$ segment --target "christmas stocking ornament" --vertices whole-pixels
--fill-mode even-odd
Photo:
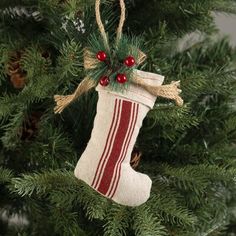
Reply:
[[[138,86],[132,85],[124,93],[114,92],[105,87],[98,85],[96,89],[99,95],[97,107],[97,113],[94,122],[94,126],[91,137],[86,149],[77,164],[75,171],[75,176],[84,181],[101,194],[121,204],[131,206],[137,206],[143,203],[149,198],[151,186],[151,180],[147,175],[139,173],[133,170],[130,164],[131,153],[133,148],[144,118],[149,110],[153,107],[156,97]],[[136,71],[137,75],[141,78],[145,79],[145,82],[151,85],[161,85],[163,81],[163,77],[152,73],[144,73],[141,71]]]
[[[152,181],[147,175],[134,171],[130,165],[131,154],[144,119],[149,110],[153,108],[157,96],[175,100],[177,105],[182,105],[183,101],[179,95],[181,91],[178,87],[179,81],[173,82],[168,85],[162,85],[164,77],[160,75],[138,70],[137,66],[145,60],[146,56],[143,52],[139,50],[138,40],[130,39],[122,36],[122,29],[125,17],[125,8],[124,1],[120,0],[121,10],[121,18],[117,33],[116,41],[112,47],[109,45],[107,35],[101,20],[99,10],[100,0],[96,0],[96,17],[100,32],[101,32],[102,40],[94,38],[90,41],[90,46],[85,49],[84,64],[87,73],[87,77],[80,83],[74,94],[65,96],[54,96],[57,103],[55,110],[56,113],[60,113],[68,105],[82,94],[95,86],[99,96],[97,107],[97,111],[91,136],[86,148],[79,160],[74,171],[76,177],[86,183],[102,195],[115,201],[120,204],[130,206],[138,206],[146,202],[150,195]]]

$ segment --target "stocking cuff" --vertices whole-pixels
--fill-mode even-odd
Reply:
[[[96,91],[101,92],[106,92],[123,97],[129,100],[148,106],[149,108],[153,108],[154,104],[155,104],[156,96],[153,95],[141,87],[132,83],[127,90],[123,91],[124,92],[111,91],[108,87],[104,87],[100,85],[96,86]],[[134,76],[136,76],[140,79],[143,79],[146,84],[148,85],[155,86],[161,86],[164,80],[164,76],[157,74],[143,71],[139,70],[135,70],[134,72]]]

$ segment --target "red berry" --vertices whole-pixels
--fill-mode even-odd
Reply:
[[[105,86],[104,87],[108,85],[110,81],[108,76],[103,76],[101,77],[99,82],[101,86]]]
[[[122,84],[126,82],[127,80],[127,78],[125,74],[117,74],[116,78],[117,82]]]
[[[103,51],[99,51],[96,56],[98,57],[96,58],[100,61],[105,61],[107,57],[106,53]]]
[[[133,56],[129,56],[125,58],[124,63],[126,66],[131,67],[135,64],[135,60]]]

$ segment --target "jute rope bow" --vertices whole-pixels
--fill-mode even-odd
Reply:
[[[141,87],[153,95],[162,97],[174,100],[178,106],[183,106],[183,100],[179,95],[182,91],[179,89],[180,81],[175,81],[170,84],[166,85],[156,86],[152,86],[145,83],[145,79],[134,75],[132,82],[137,85]],[[54,98],[56,102],[56,106],[54,110],[55,113],[61,113],[68,105],[90,89],[96,87],[96,81],[91,78],[86,77],[78,86],[76,90],[73,94],[65,96],[55,95]],[[110,50],[108,37],[101,19],[100,8],[100,0],[96,0],[95,5],[96,21],[103,40],[105,46],[107,50]],[[125,19],[125,12],[126,10],[124,0],[120,0],[121,14],[119,24],[117,29],[116,44],[117,46],[122,36],[122,32]],[[88,49],[85,49],[84,54],[84,68],[87,69],[96,68],[98,62],[90,52]],[[139,66],[146,58],[146,55],[141,51],[139,49],[139,54],[136,62]]]

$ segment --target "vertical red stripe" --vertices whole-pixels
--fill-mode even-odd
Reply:
[[[133,103],[132,110],[132,114],[129,125],[128,131],[125,139],[125,143],[122,149],[122,151],[120,155],[119,159],[116,164],[114,175],[115,173],[115,175],[111,184],[112,185],[108,193],[107,192],[107,196],[110,196],[112,192],[113,192],[116,185],[116,182],[120,179],[117,179],[119,170],[119,166],[121,165],[121,160],[122,160],[124,155],[126,155],[126,148],[129,143],[128,142],[129,138],[130,140],[130,136],[134,123],[135,117],[136,103]]]
[[[109,131],[108,135],[106,140],[105,147],[99,161],[97,168],[92,184],[92,187],[95,183],[95,181],[98,177],[99,180],[99,175],[102,173],[98,173],[99,170],[102,163],[103,158],[106,153],[106,150],[108,153],[110,148],[110,144],[109,139],[110,141],[112,131],[114,126],[116,122],[115,123],[115,118],[118,119],[117,116],[117,98],[115,101],[115,105],[113,113],[113,116]],[[119,106],[118,109],[119,111]],[[108,151],[107,149],[108,147]],[[120,106],[120,103],[119,104]]]
[[[108,150],[104,157],[102,161],[102,166],[100,170],[98,171],[98,175],[96,183],[94,186],[95,190],[100,185],[101,179],[103,175],[105,167],[108,161],[108,157],[110,154],[114,143],[115,135],[117,132],[117,128],[120,120],[120,116],[122,105],[121,100],[118,100],[118,108],[116,116],[116,120],[114,124],[114,128],[111,134],[111,139],[109,143],[108,144]]]
[[[118,107],[117,112],[115,116],[115,123],[113,125],[114,129],[112,130],[111,137],[110,141],[108,143],[108,150],[105,154],[105,155],[102,160],[101,169],[98,170],[98,174],[95,185],[93,187],[96,189],[99,185],[104,172],[105,167],[108,160],[108,157],[110,153],[114,142],[115,136],[119,122],[121,110],[122,105],[121,100],[118,100]]]
[[[137,121],[138,116],[139,104],[137,104],[137,108],[135,112],[135,115],[132,129],[129,139],[127,143],[125,152],[123,157],[119,164],[119,168],[118,173],[119,171],[118,178],[113,189],[114,189],[113,193],[110,195],[111,199],[114,195],[117,189],[120,178],[121,172],[121,165],[125,158],[126,157],[129,145],[134,132],[134,131]]]
[[[114,172],[115,164],[117,163],[124,141],[125,137],[127,133],[128,127],[130,121],[131,113],[132,102],[131,102],[124,100],[122,104],[122,110],[119,125],[117,132],[115,136],[114,145],[113,145],[111,153],[109,157],[105,168],[104,173],[99,186],[97,190],[101,193],[105,195],[106,195],[107,192],[109,188]]]

